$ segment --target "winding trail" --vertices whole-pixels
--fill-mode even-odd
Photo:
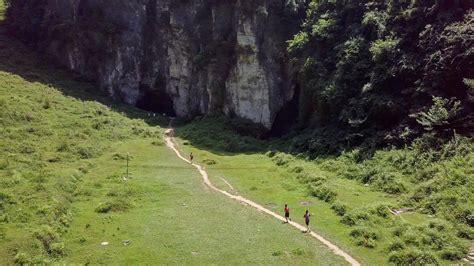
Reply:
[[[166,145],[175,152],[177,156],[185,162],[189,163],[197,169],[201,175],[205,184],[210,188],[227,196],[228,197],[252,207],[273,217],[283,222],[286,221],[284,217],[254,202],[248,199],[238,195],[234,195],[224,190],[222,190],[214,186],[209,179],[208,174],[203,167],[195,163],[192,163],[181,154],[178,149],[176,144],[173,140],[174,130],[171,128],[165,131],[165,137]],[[329,241],[320,235],[312,231],[311,230],[310,235],[318,240],[328,247],[333,253],[342,257],[349,263],[354,266],[360,266],[360,263],[351,256]],[[290,220],[289,224],[298,229],[302,231],[306,230],[306,227]]]

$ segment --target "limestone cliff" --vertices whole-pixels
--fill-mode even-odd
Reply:
[[[294,86],[288,73],[286,49],[286,42],[298,28],[298,17],[285,0],[85,0],[42,0],[36,8],[41,10],[39,18],[31,22],[41,33],[36,41],[40,49],[56,57],[58,61],[80,75],[96,82],[113,97],[134,105],[153,110],[175,114],[182,117],[190,117],[201,114],[218,113],[249,119],[270,128],[278,112],[294,95]]]

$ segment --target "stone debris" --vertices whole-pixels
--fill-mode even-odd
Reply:
[[[413,208],[402,208],[400,209],[389,209],[390,212],[394,215],[399,215],[403,213],[408,212],[413,210]]]

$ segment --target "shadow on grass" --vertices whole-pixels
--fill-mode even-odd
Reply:
[[[57,66],[54,59],[47,55],[36,52],[25,44],[9,35],[5,23],[0,20],[0,71],[11,73],[17,75],[30,82],[36,82],[50,86],[60,91],[65,95],[84,101],[95,101],[107,106],[113,111],[121,113],[125,116],[132,119],[143,119],[148,125],[153,126],[167,127],[168,123],[168,118],[161,116],[149,116],[147,112],[126,104],[121,103],[109,98],[107,94],[89,81],[82,79],[76,75]]]

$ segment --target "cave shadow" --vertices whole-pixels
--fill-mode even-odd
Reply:
[[[91,80],[86,80],[71,72],[59,66],[55,59],[46,54],[38,52],[31,46],[24,43],[10,35],[4,22],[0,21],[0,71],[6,72],[17,75],[29,82],[36,82],[47,85],[54,88],[59,91],[64,95],[78,99],[82,101],[92,101],[100,103],[108,107],[114,112],[118,112],[127,117],[133,119],[141,119],[151,126],[159,126],[164,128],[168,126],[168,119],[161,115],[153,114],[152,112],[143,110],[111,99],[104,91],[99,89],[97,85],[93,84]]]

